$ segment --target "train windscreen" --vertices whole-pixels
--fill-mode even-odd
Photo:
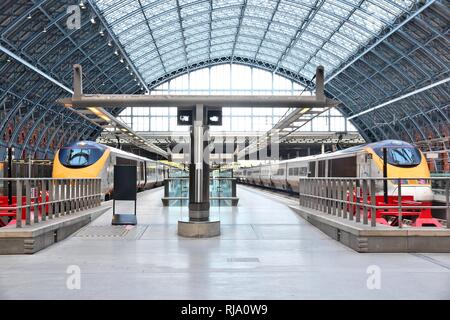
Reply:
[[[100,159],[104,152],[104,150],[102,149],[89,146],[90,147],[81,147],[77,146],[75,147],[69,147],[60,149],[59,154],[59,159],[62,165],[73,168],[80,168],[89,166],[93,164]]]
[[[416,148],[410,147],[387,147],[387,160],[388,164],[401,167],[411,167],[419,165],[421,162],[421,155],[420,151]],[[383,149],[381,148],[373,149],[379,157],[383,159]]]

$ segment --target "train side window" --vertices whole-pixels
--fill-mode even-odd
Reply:
[[[308,172],[308,168],[306,167],[302,167],[300,168],[299,169],[299,176],[307,176]]]
[[[355,177],[356,175],[357,169],[357,165],[356,156],[352,156],[350,157],[340,158],[331,160],[332,166],[331,164],[331,169],[329,172],[329,176],[332,177]]]
[[[120,157],[116,157],[116,164],[119,165],[137,165],[137,161],[135,160],[133,160],[129,159]]]

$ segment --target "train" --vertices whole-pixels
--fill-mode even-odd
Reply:
[[[101,191],[105,200],[110,200],[113,189],[113,174],[115,165],[135,165],[137,169],[137,189],[140,191],[154,187],[161,186],[171,170],[178,171],[181,169],[168,163],[159,162],[92,141],[79,141],[62,147],[56,152],[53,164],[52,173],[52,178],[101,178]]]
[[[383,148],[387,149],[387,178],[402,178],[402,195],[413,196],[414,200],[420,202],[433,201],[433,194],[429,178],[430,173],[425,156],[418,148],[407,142],[396,140],[385,140],[377,142],[360,145],[333,152],[297,158],[271,164],[248,167],[241,167],[234,170],[234,177],[242,183],[261,186],[294,193],[299,193],[299,177],[346,177],[350,178],[365,177],[383,177]],[[393,196],[397,195],[397,184],[393,181],[388,181],[388,194]],[[381,180],[377,185],[377,194],[382,194]]]

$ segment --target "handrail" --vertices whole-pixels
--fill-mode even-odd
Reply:
[[[236,180],[236,178],[228,177],[210,177],[210,180]],[[173,177],[171,178],[166,178],[165,180],[169,181],[178,180],[189,180],[189,177]]]
[[[72,180],[80,180],[80,178],[0,178],[0,181],[25,181],[29,180],[46,181],[53,181]],[[83,180],[101,180],[101,178],[86,178]]]
[[[416,218],[412,226],[422,226],[422,224],[431,224],[438,227],[442,226],[440,220],[432,216],[432,210],[445,210],[447,224],[447,228],[450,228],[450,183],[450,177],[358,177],[354,178],[348,177],[299,177],[299,202],[301,206],[354,221],[358,223],[368,224],[369,218],[371,227],[375,227],[378,223],[390,225],[384,217],[391,216],[399,228],[403,228],[403,217],[408,216]],[[444,205],[433,204],[431,200],[422,202],[416,201],[401,188],[424,186],[429,188],[431,184],[410,184],[404,181],[410,180],[440,181],[445,184],[443,191],[445,200],[440,200]],[[394,182],[394,191],[391,187],[386,194],[378,182],[387,181]]]
[[[387,180],[400,180],[398,179],[405,180],[439,180],[450,181],[450,177],[360,177],[356,178],[346,177],[301,177],[298,179],[303,180],[334,180],[351,179],[355,179],[374,180],[378,180],[382,181]]]
[[[79,179],[71,178],[59,178],[55,179],[51,178],[0,178],[0,182],[4,185],[1,189],[7,190],[7,195],[2,195],[2,203],[0,203],[0,216],[6,216],[13,220],[14,216],[16,220],[16,228],[22,228],[22,219],[25,219],[25,225],[37,224],[46,220],[64,216],[100,205],[102,197],[100,178],[83,178]],[[33,221],[31,219],[33,212]]]

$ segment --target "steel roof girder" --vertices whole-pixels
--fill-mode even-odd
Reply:
[[[96,66],[96,64],[92,59],[89,54],[88,54],[79,46],[77,44],[70,36],[68,36],[68,40],[72,42],[74,44],[75,48],[67,57],[68,58],[76,52],[77,50],[81,52],[92,64],[92,65]],[[116,87],[116,89],[120,89],[103,70],[101,70],[97,67],[96,67],[100,72],[104,76],[112,82]],[[64,60],[61,60],[60,62],[56,64],[50,69],[50,73],[54,73],[55,68],[59,66]],[[67,36],[67,35],[64,30],[59,27],[59,24],[58,26],[58,30],[59,28],[61,32]]]
[[[130,67],[145,89],[148,93],[149,88],[148,90],[147,82],[142,76],[139,71],[135,66],[126,53],[122,47],[120,43],[116,38],[116,34],[112,32],[112,31],[108,23],[103,18],[103,17],[92,0],[88,0],[89,3],[92,9],[100,20],[105,28],[108,32],[112,41],[113,41],[121,52],[124,58],[127,62]]]
[[[0,136],[3,136],[4,132],[6,129],[6,125],[10,122],[12,118],[19,110],[24,100],[25,101],[29,101],[31,105],[32,103],[25,97],[31,92],[38,86],[38,82],[36,82],[36,84],[32,87],[30,89],[26,95],[18,96],[13,93],[7,90],[7,94],[14,95],[18,100],[12,107],[9,111],[5,118],[4,118],[0,124]],[[21,78],[20,76],[19,79]]]
[[[396,25],[394,24],[391,25],[391,29],[387,33],[376,38],[373,44],[370,45],[362,51],[364,52],[356,53],[354,57],[350,57],[347,61],[344,66],[340,66],[334,70],[334,72],[327,78],[325,83],[331,80],[343,71],[368,52],[377,47],[380,43],[384,43],[384,40],[388,38],[403,26],[407,24],[408,22],[412,20],[431,5],[437,0],[428,0],[425,4],[409,15],[409,17],[404,20]]]
[[[62,107],[59,111],[60,112],[54,112],[52,109],[51,112],[55,113],[54,117],[51,120],[46,127],[45,125],[44,128],[40,133],[36,141],[35,147],[34,149],[34,153],[36,153],[38,148],[41,143],[42,139],[47,135],[47,133],[51,127],[52,127],[54,122],[61,116],[62,116],[65,111]],[[43,151],[45,152],[45,148]]]
[[[332,32],[327,38],[327,40],[323,42],[321,46],[317,48],[313,54],[304,62],[303,63],[298,70],[297,73],[300,73],[311,60],[314,56],[315,58],[321,49],[322,50],[324,45],[331,39],[350,18],[361,5],[365,0],[359,0],[359,1],[358,5],[353,7],[353,8],[347,15],[339,24]],[[342,59],[341,62],[342,64]]]
[[[231,63],[233,63],[235,53],[236,45],[237,41],[238,43],[239,34],[240,36],[240,31],[244,17],[246,9],[247,9],[247,0],[242,0],[241,12],[240,13],[239,20],[236,33],[235,32],[235,37],[232,49],[231,56]]]

